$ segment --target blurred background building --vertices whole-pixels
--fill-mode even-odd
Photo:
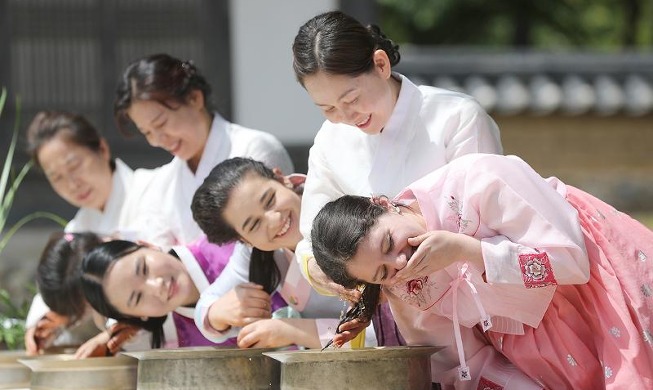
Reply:
[[[379,24],[384,32],[401,46],[402,61],[397,69],[418,83],[463,91],[475,97],[498,122],[506,154],[518,154],[545,176],[553,175],[596,195],[623,210],[641,215],[653,211],[653,2],[645,0],[618,2],[610,0],[552,0],[547,2],[447,0],[69,0],[0,0],[0,86],[7,87],[11,98],[0,120],[0,156],[4,156],[19,99],[21,131],[40,109],[60,109],[82,113],[101,129],[112,147],[113,154],[134,167],[154,167],[169,161],[169,154],[150,148],[139,134],[130,138],[117,133],[112,115],[114,90],[123,68],[134,59],[161,51],[195,62],[213,86],[213,101],[221,113],[234,122],[276,134],[290,151],[298,171],[305,172],[308,149],[323,119],[292,74],[291,42],[300,25],[319,12],[339,8],[367,23]],[[0,287],[20,292],[32,275],[52,224],[35,222],[13,239],[8,251],[0,255]],[[35,210],[51,211],[70,219],[75,210],[57,197],[40,173],[32,171],[23,184],[10,215],[10,223]],[[16,166],[26,161],[25,153],[18,153]]]

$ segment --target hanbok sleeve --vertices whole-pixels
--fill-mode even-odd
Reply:
[[[205,290],[201,294],[194,311],[194,320],[197,327],[204,336],[209,340],[215,343],[223,342],[227,339],[233,337],[237,332],[232,328],[226,332],[219,332],[210,325],[208,318],[208,313],[209,309],[218,299],[238,285],[249,281],[249,267],[251,251],[247,246],[241,243],[237,243],[233,253],[228,263],[218,278]]]
[[[482,230],[481,248],[485,266],[485,275],[488,283],[520,284],[528,288],[533,288],[559,284],[585,284],[589,278],[589,262],[584,239],[575,209],[546,181],[522,160],[514,156],[507,157],[488,155],[476,161],[465,178],[464,202],[478,213],[479,222],[478,229]]]
[[[459,125],[450,127],[450,133],[446,135],[446,160],[449,162],[463,155],[474,153],[503,154],[500,136],[499,129],[496,123],[478,103],[472,99],[465,99],[460,104],[458,116],[451,116],[459,121]]]

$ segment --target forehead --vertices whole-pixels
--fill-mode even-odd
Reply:
[[[60,133],[44,143],[39,149],[37,153],[37,156],[41,165],[46,172],[57,167],[58,164],[63,164],[67,162],[71,159],[77,156],[83,156],[95,153],[94,151],[87,147],[75,143],[68,134]]]
[[[315,74],[308,76],[304,79],[304,85],[311,98],[317,103],[329,102],[336,101],[345,94],[355,89],[361,88],[363,84],[363,75],[353,77],[346,75],[329,74],[325,72],[319,72]]]
[[[167,110],[170,110],[158,101],[148,100],[135,100],[127,110],[129,117],[138,124],[148,124],[157,118]]]

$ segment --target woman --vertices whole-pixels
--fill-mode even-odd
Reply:
[[[193,309],[201,293],[221,273],[233,251],[233,245],[218,246],[208,243],[204,238],[186,246],[174,246],[170,252],[165,252],[156,247],[120,240],[109,241],[94,248],[85,256],[81,269],[81,283],[84,294],[89,303],[98,313],[121,322],[143,328],[152,333],[152,348],[163,347],[214,345],[203,337],[193,323]],[[177,337],[171,337],[164,332],[164,323],[171,312]],[[219,345],[235,345],[235,339],[223,340]]]
[[[639,223],[590,195],[552,178],[544,180],[519,158],[478,154],[463,157],[411,184],[391,202],[382,198],[374,204],[365,198],[344,197],[327,205],[316,217],[312,233],[313,249],[319,265],[335,281],[349,287],[358,283],[379,284],[389,301],[400,329],[409,344],[441,345],[448,348],[439,357],[439,370],[434,371],[434,378],[446,385],[457,383],[449,368],[460,362],[459,370],[475,380],[488,380],[480,366],[465,361],[477,351],[469,345],[475,341],[473,333],[482,328],[488,341],[517,367],[544,387],[553,389],[650,388],[653,384],[653,355],[651,331],[653,312],[653,271],[649,259],[653,249],[653,233]]]
[[[301,233],[309,239],[312,220],[324,204],[345,194],[369,195],[378,194],[394,195],[406,185],[427,173],[465,154],[472,153],[502,153],[499,132],[495,123],[471,97],[456,92],[425,86],[416,86],[409,79],[391,70],[400,60],[399,48],[375,26],[364,27],[358,21],[339,11],[333,11],[314,16],[299,29],[293,44],[293,66],[297,79],[326,118],[316,137],[309,156],[308,172],[302,206]],[[310,254],[310,243],[304,240],[297,249],[298,258],[305,261],[303,272],[310,275],[314,287],[343,291],[326,280]]]
[[[165,54],[156,54],[139,59],[127,66],[122,75],[114,105],[114,113],[121,129],[129,122],[135,125],[151,146],[163,148],[174,156],[173,160],[157,170],[152,191],[157,197],[147,212],[155,222],[150,223],[149,227],[169,241],[181,244],[190,242],[201,235],[201,231],[192,219],[190,205],[194,192],[215,165],[224,159],[235,156],[246,156],[259,159],[286,172],[292,172],[292,164],[286,151],[278,140],[270,134],[250,129],[229,122],[212,109],[210,99],[211,87],[193,63],[175,58]]]
[[[49,183],[58,195],[72,205],[80,209],[65,228],[66,233],[91,231],[103,236],[119,235],[148,240],[152,239],[147,233],[148,222],[140,211],[152,176],[151,171],[141,169],[134,171],[119,159],[113,159],[107,142],[97,129],[81,115],[60,111],[42,111],[35,116],[27,130],[27,151],[35,165],[43,171]],[[37,323],[41,324],[42,332],[54,324],[47,318],[55,318],[51,312],[47,317],[49,309],[37,293],[31,306],[27,321],[27,331],[25,337],[26,350],[30,353],[39,352],[38,341],[34,337],[37,332]],[[77,336],[65,331],[55,344],[75,342],[81,341]],[[166,245],[166,242],[156,242],[160,245]],[[82,339],[86,339],[86,335],[79,334]]]
[[[148,347],[141,342],[149,336],[145,334],[138,334],[140,328],[130,326],[109,321],[91,309],[83,295],[78,271],[84,255],[91,249],[104,241],[101,237],[93,233],[73,233],[55,232],[51,236],[42,254],[37,270],[36,276],[38,289],[43,300],[51,311],[37,323],[34,340],[39,343],[38,350],[45,350],[63,329],[74,329],[73,334],[82,335],[81,340],[67,339],[67,345],[83,344],[75,352],[75,358],[113,355],[122,349],[137,350]],[[102,331],[98,335],[98,329]]]
[[[336,298],[322,296],[313,291],[301,274],[293,253],[297,244],[302,239],[299,229],[302,175],[283,176],[255,160],[242,158],[233,158],[218,164],[195,194],[192,205],[193,215],[211,242],[219,244],[239,240],[252,248],[251,256],[234,256],[221,276],[202,295],[196,309],[196,323],[207,337],[216,339],[237,333],[232,327],[242,327],[238,333],[239,347],[259,346],[274,347],[293,344],[314,348],[323,347],[333,336],[343,304]],[[301,314],[302,319],[270,319],[269,300],[273,291],[278,291],[295,311]],[[389,334],[397,345],[396,334]],[[298,341],[298,335],[310,337]],[[391,339],[387,339],[386,345],[391,344]]]

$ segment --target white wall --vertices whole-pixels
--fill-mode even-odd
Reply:
[[[300,26],[316,14],[337,8],[337,0],[230,0],[230,11],[232,56],[233,120],[241,125],[270,132],[287,145],[310,144],[324,119],[300,84],[296,82],[292,68],[292,42]]]

